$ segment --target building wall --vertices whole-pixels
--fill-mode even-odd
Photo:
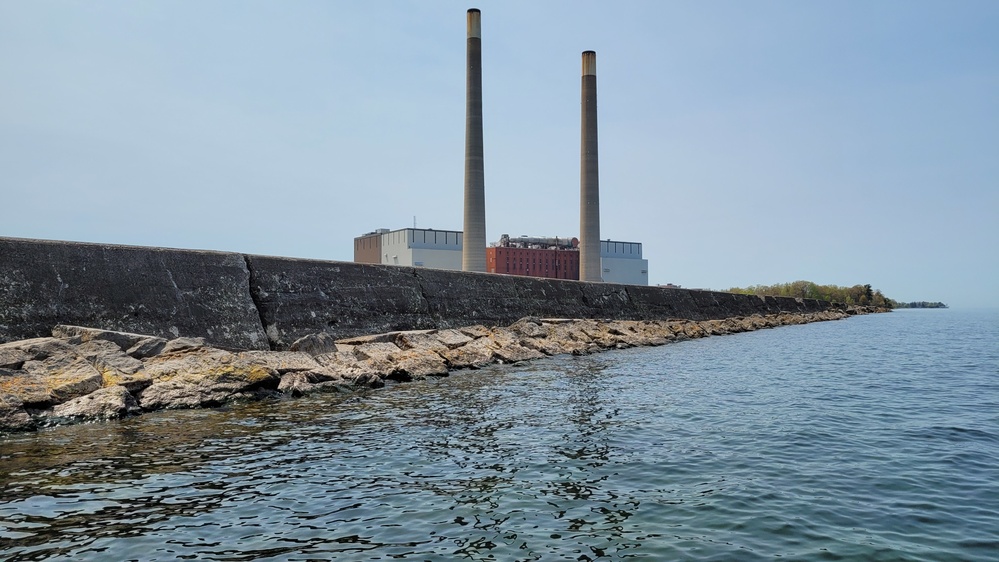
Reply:
[[[369,263],[376,264],[381,263],[382,256],[381,247],[381,234],[377,233],[372,233],[354,238],[354,257],[353,261],[357,263]]]
[[[602,281],[609,283],[614,283],[630,285],[648,285],[648,260],[644,259],[626,258],[617,258],[601,257]]]
[[[380,264],[435,268],[440,269],[462,270],[462,232],[428,229],[411,229],[407,228],[383,233],[380,239]]]
[[[417,248],[458,251],[462,250],[463,233],[459,231],[438,230],[430,229],[403,229],[407,234],[409,244],[411,248]]]
[[[487,272],[536,277],[560,279],[579,279],[579,252],[575,250],[560,250],[506,247],[489,247],[487,251]]]
[[[410,250],[412,262],[412,266],[460,271],[462,268],[462,256],[461,247],[455,249],[431,249],[415,248]]]
[[[642,244],[637,242],[627,242],[607,240],[601,242],[601,268],[603,282],[633,285],[648,285],[648,260],[642,258]]]
[[[601,249],[600,253],[601,257],[620,258],[628,258],[641,259],[642,255],[642,244],[638,242],[627,242],[619,241],[605,240],[601,242]]]
[[[409,246],[409,234],[406,229],[401,229],[382,234],[381,239],[381,258],[380,263],[388,265],[394,265],[413,266],[412,253]]]

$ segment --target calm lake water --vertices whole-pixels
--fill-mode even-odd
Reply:
[[[211,410],[157,413],[119,422],[58,428],[0,438],[0,560],[612,560],[628,558],[722,560],[992,560],[999,556],[999,311],[905,310],[897,312],[578,357],[562,356],[526,364],[457,372],[450,377],[351,395],[329,395]]]

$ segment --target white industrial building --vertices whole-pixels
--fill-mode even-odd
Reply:
[[[373,263],[454,270],[462,270],[462,232],[445,230],[406,228],[397,230],[380,229],[356,238],[355,243],[354,261],[361,263]]]
[[[634,285],[648,285],[648,260],[642,257],[642,243],[606,240],[601,242],[600,253],[602,281],[610,283],[616,283]]]

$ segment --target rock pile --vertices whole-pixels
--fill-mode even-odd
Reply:
[[[524,318],[507,327],[470,326],[466,328],[395,332],[333,341],[329,334],[314,334],[297,340],[288,351],[232,351],[209,346],[200,338],[164,338],[74,326],[56,326],[51,336],[0,344],[0,431],[28,430],[47,425],[118,418],[161,409],[211,407],[234,401],[383,386],[386,381],[407,381],[448,375],[450,370],[481,367],[493,363],[512,363],[561,354],[586,354],[609,349],[658,345],[680,340],[847,317],[848,311],[829,311],[814,313],[740,317],[705,321],[613,321]]]

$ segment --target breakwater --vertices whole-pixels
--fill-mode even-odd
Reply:
[[[401,330],[444,329],[474,325],[503,326],[526,316],[618,320],[707,320],[758,315],[817,313],[842,307],[818,300],[739,295],[722,292],[584,282],[329,261],[248,255],[239,253],[36,240],[0,237],[0,343],[50,335],[55,325],[66,324],[151,335],[159,338],[198,337],[219,348],[246,350],[285,350],[302,337],[323,332],[336,339]]]
[[[55,326],[50,336],[0,344],[0,430],[29,430],[40,426],[124,417],[154,410],[219,406],[227,402],[383,387],[387,381],[407,381],[446,376],[454,369],[481,368],[493,363],[516,363],[561,354],[584,355],[610,349],[661,345],[675,341],[847,317],[841,310],[814,313],[766,315],[699,321],[661,321],[546,319],[528,316],[507,327],[468,326],[458,329],[401,331],[334,340],[326,332],[301,338],[287,351],[230,351],[206,345],[202,338],[177,338],[170,340],[153,336],[66,325]]]

